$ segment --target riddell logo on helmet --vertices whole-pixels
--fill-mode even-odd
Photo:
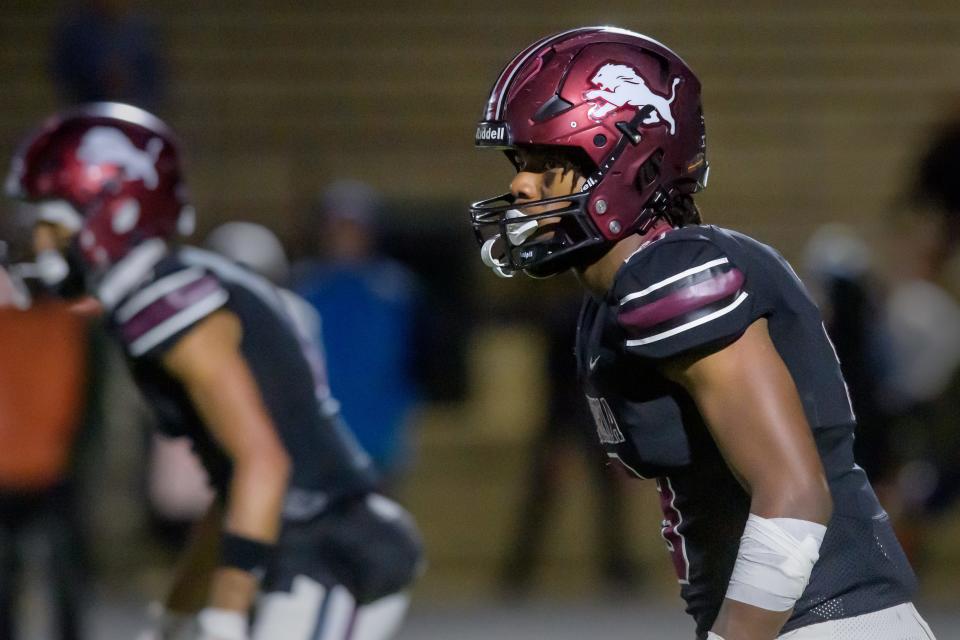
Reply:
[[[115,165],[122,170],[127,180],[142,180],[146,188],[152,190],[158,187],[159,180],[156,164],[164,144],[160,138],[153,138],[147,144],[147,150],[138,149],[128,137],[120,130],[112,127],[101,126],[92,128],[84,135],[76,154],[80,161],[93,165]]]
[[[600,121],[616,110],[626,106],[634,107],[640,110],[648,107],[649,113],[641,122],[646,125],[666,124],[671,135],[675,134],[675,121],[672,111],[672,104],[676,97],[676,88],[682,78],[676,75],[671,82],[671,94],[668,98],[655,93],[648,85],[644,78],[633,68],[627,65],[615,63],[607,63],[602,66],[589,81],[598,88],[584,92],[584,100],[594,103],[587,116],[596,121]]]
[[[490,144],[494,145],[508,143],[508,133],[506,124],[501,122],[483,122],[478,125],[475,135],[475,144],[479,145]]]

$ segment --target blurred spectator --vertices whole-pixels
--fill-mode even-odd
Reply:
[[[305,349],[311,356],[313,372],[317,378],[318,400],[322,403],[332,403],[337,406],[331,411],[339,411],[339,401],[330,398],[326,359],[323,349],[322,320],[316,309],[299,295],[289,289],[291,267],[283,245],[274,233],[262,225],[246,222],[228,222],[214,229],[206,238],[206,247],[266,278],[276,287],[299,335],[310,343]]]
[[[408,429],[411,411],[418,397],[413,363],[420,347],[417,343],[416,318],[421,301],[419,284],[406,268],[379,252],[377,244],[377,222],[382,206],[379,193],[362,182],[346,180],[331,184],[321,195],[318,205],[318,237],[322,258],[299,266],[295,290],[318,310],[323,322],[323,336],[333,395],[340,401],[344,418],[373,459],[388,486],[398,479],[410,460]]]
[[[805,267],[808,287],[821,309],[826,329],[834,344],[857,418],[857,431],[854,446],[855,458],[867,473],[875,487],[882,487],[889,483],[896,468],[892,417],[887,397],[892,367],[892,352],[887,328],[882,320],[884,303],[882,284],[869,248],[862,236],[854,228],[838,223],[830,223],[818,228],[806,246]]]
[[[212,230],[204,242],[208,248],[248,268],[254,272],[266,278],[278,287],[289,312],[298,325],[297,329],[317,345],[322,345],[321,326],[321,318],[315,309],[307,302],[289,289],[291,268],[284,247],[276,235],[264,226],[248,222],[228,222]]]
[[[873,260],[863,239],[853,229],[828,224],[814,235],[808,247],[807,267],[819,289],[827,327],[835,343],[858,417],[856,457],[874,482],[882,501],[895,521],[904,549],[917,561],[927,523],[925,518],[954,503],[960,491],[960,432],[955,419],[960,413],[960,302],[950,285],[950,265],[960,245],[960,136],[960,119],[942,124],[908,176],[908,185],[887,222],[887,245],[884,261]]]
[[[556,295],[538,319],[538,325],[543,327],[547,340],[548,405],[545,419],[531,444],[527,483],[516,511],[516,528],[502,566],[500,588],[508,595],[523,595],[529,590],[537,564],[542,560],[546,534],[553,529],[549,525],[550,515],[562,501],[560,494],[568,477],[571,458],[585,459],[596,503],[596,549],[600,577],[612,593],[621,593],[635,586],[637,570],[626,540],[628,530],[620,470],[610,465],[597,441],[594,424],[578,380],[572,346],[575,340],[578,316],[582,303],[580,292],[565,291]]]
[[[960,117],[941,126],[921,156],[891,227],[897,230],[892,245],[893,282],[886,313],[895,365],[891,379],[891,409],[897,414],[901,448],[907,459],[898,481],[899,492],[908,511],[936,511],[955,501],[960,489],[960,430],[955,419],[960,413],[960,302],[950,284],[949,267],[960,243]]]
[[[82,637],[82,601],[85,590],[83,548],[76,497],[74,467],[77,438],[84,416],[89,334],[85,321],[69,311],[66,304],[40,299],[27,308],[10,307],[10,292],[18,289],[0,265],[0,640],[16,639],[18,597],[23,591],[25,543],[42,540],[50,563],[42,569],[51,589],[56,632],[47,637],[73,640]]]
[[[163,96],[163,57],[156,29],[147,18],[135,9],[131,0],[78,0],[69,4],[56,31],[52,49],[51,69],[54,81],[62,100],[69,104],[103,101],[119,101],[155,110],[160,106]]]

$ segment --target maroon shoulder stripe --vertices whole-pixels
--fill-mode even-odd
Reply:
[[[210,275],[206,275],[184,286],[161,297],[142,309],[119,327],[124,339],[128,344],[132,343],[149,331],[213,293],[219,291],[221,287],[217,279]]]
[[[738,268],[732,268],[725,272],[715,275],[708,279],[676,290],[667,295],[656,300],[618,314],[618,322],[627,329],[642,331],[649,329],[675,319],[680,319],[713,303],[736,294],[740,289],[744,281],[744,275]]]

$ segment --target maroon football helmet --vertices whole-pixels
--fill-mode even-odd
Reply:
[[[522,147],[558,152],[578,162],[587,179],[580,193],[517,205],[511,193],[472,204],[471,215],[484,262],[505,278],[520,270],[537,277],[552,275],[597,258],[613,243],[633,233],[643,232],[658,218],[666,216],[672,200],[705,187],[709,170],[705,155],[705,135],[698,79],[682,59],[661,43],[634,32],[610,27],[586,27],[560,33],[535,42],[509,62],[495,82],[475,135],[476,147],[505,150],[510,157]],[[548,204],[560,207],[545,213],[529,213],[530,209]],[[534,228],[533,221],[557,218],[557,222]]]
[[[169,238],[192,231],[193,212],[181,174],[177,141],[171,129],[155,116],[139,108],[120,103],[97,103],[79,107],[53,116],[27,139],[13,159],[6,185],[7,195],[35,204],[38,220],[62,224],[75,233],[70,253],[71,262],[89,274],[101,274],[145,240],[152,238]]]

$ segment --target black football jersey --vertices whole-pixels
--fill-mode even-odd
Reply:
[[[309,519],[340,498],[372,490],[375,480],[370,461],[338,418],[336,401],[329,395],[320,349],[300,333],[290,313],[289,301],[270,282],[215,254],[190,247],[169,249],[157,240],[140,245],[127,259],[117,264],[106,277],[98,295],[108,311],[108,327],[122,345],[134,379],[157,416],[160,430],[169,436],[188,436],[217,490],[226,491],[231,472],[229,460],[200,419],[183,386],[163,368],[160,357],[199,322],[218,309],[228,309],[238,317],[242,326],[241,352],[251,370],[271,419],[292,461],[292,474],[284,514],[287,519]]]
[[[858,615],[911,600],[916,580],[862,469],[854,463],[852,450],[855,420],[837,358],[824,329],[820,314],[789,264],[772,249],[742,234],[711,226],[690,226],[668,231],[632,254],[620,269],[605,299],[587,298],[581,312],[577,340],[578,366],[600,441],[608,456],[642,478],[655,479],[663,511],[662,533],[675,566],[688,612],[695,618],[698,636],[705,637],[724,599],[751,501],[726,465],[689,394],[660,373],[662,363],[681,354],[708,354],[735,342],[752,322],[765,317],[772,341],[793,377],[820,454],[834,500],[834,512],[809,584],[784,631],[827,620]]]

